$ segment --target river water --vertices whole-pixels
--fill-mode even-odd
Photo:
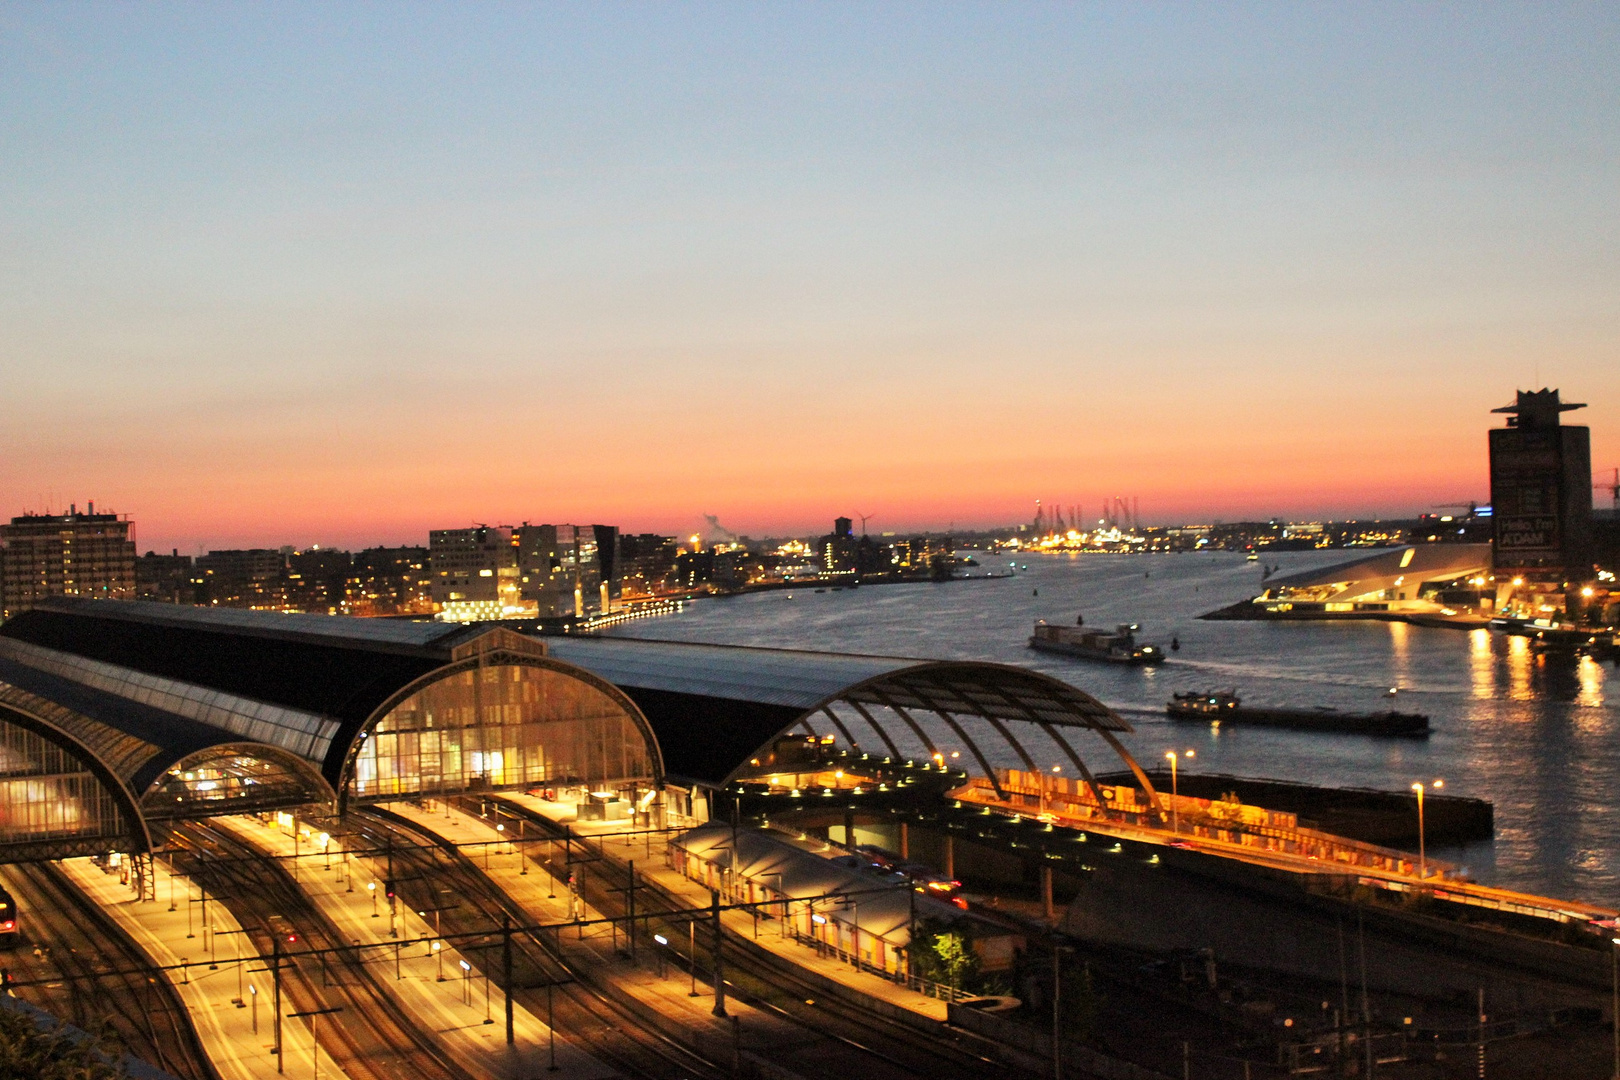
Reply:
[[[623,636],[1022,664],[1060,678],[1107,702],[1136,728],[1125,744],[1146,765],[1163,762],[1166,750],[1196,750],[1193,770],[1395,790],[1443,777],[1447,793],[1485,798],[1496,804],[1496,841],[1432,853],[1463,865],[1480,881],[1537,893],[1609,904],[1620,902],[1620,736],[1620,675],[1586,658],[1571,666],[1537,661],[1524,638],[1378,622],[1294,623],[1199,621],[1197,615],[1258,593],[1261,567],[1234,553],[1138,556],[1021,556],[1013,578],[756,593],[692,603],[679,614],[627,624],[616,631]],[[1387,690],[1398,685],[1400,709],[1428,714],[1435,732],[1425,741],[1174,723],[1162,711],[1172,692],[1236,686],[1246,703],[1370,710],[1388,707]],[[1137,621],[1141,640],[1166,644],[1176,635],[1183,647],[1157,669],[1106,665],[1036,653],[1025,646],[1034,618],[1071,624],[1080,612],[1089,626]],[[1344,561],[1357,553],[1337,551],[1267,554],[1284,574]],[[974,553],[985,565],[971,573],[1009,570],[1008,557]],[[1105,751],[1082,749],[1096,769],[1114,768]]]

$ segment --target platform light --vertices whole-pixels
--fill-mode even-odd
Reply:
[[[656,943],[662,946],[669,946],[669,940],[660,934],[655,934],[654,939]]]

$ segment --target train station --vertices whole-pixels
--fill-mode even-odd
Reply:
[[[1049,1007],[1070,949],[1086,949],[1082,968],[1135,988],[1153,957],[1191,957],[1216,997],[1257,980],[1333,984],[1333,930],[1351,919],[1385,963],[1369,982],[1391,1001],[1452,1000],[1491,966],[1494,992],[1551,1015],[1600,1007],[1612,910],[1480,887],[1439,861],[1322,831],[1295,813],[1244,804],[1228,791],[1169,791],[1126,747],[1133,729],[1116,711],[1070,683],[1020,666],[576,635],[531,636],[500,625],[302,615],[54,597],[0,626],[0,731],[8,761],[0,786],[0,864],[20,903],[11,916],[75,954],[119,941],[136,999],[163,978],[175,1035],[152,1038],[152,1053],[189,1077],[259,1077],[289,1064],[350,1074],[503,1077],[556,1064],[571,1076],[779,1076],[780,1048],[814,1041],[826,1072],[857,1073],[881,1059],[894,1075],[1047,1076],[1070,1053],[1063,1076],[1122,1075],[1169,1058],[1147,1030],[1109,1044],[1122,1058],[1064,1042],[1031,1055],[1028,1033],[993,1010]],[[103,974],[65,972],[42,951],[26,988],[104,986]],[[1294,1057],[1333,1050],[1317,1027],[1274,1037]],[[1366,1023],[1353,1037],[1409,1050],[1412,1034]],[[251,1010],[281,993],[268,1040]],[[76,946],[69,925],[98,928]],[[984,1013],[961,1002],[986,993]],[[1123,1006],[1109,1022],[1136,1023]]]
[[[634,821],[707,820],[711,794],[740,779],[782,770],[808,737],[818,754],[878,748],[887,762],[967,760],[996,791],[1001,788],[990,754],[1011,753],[1034,770],[1029,741],[1039,739],[1094,785],[1092,773],[1069,739],[1077,731],[1092,731],[1153,790],[1115,736],[1130,728],[1094,699],[1057,679],[1006,666],[598,638],[534,638],[497,627],[226,610],[57,597],[0,628],[0,722],[10,753],[0,860],[152,850],[155,823],[309,805],[340,814],[351,804],[542,788],[581,811]]]

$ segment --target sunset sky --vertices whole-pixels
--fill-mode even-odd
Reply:
[[[1606,477],[1620,454],[1620,4],[1582,4],[356,4],[29,3],[0,3],[0,516],[94,501],[135,517],[141,548],[425,542],[426,530],[480,522],[603,521],[638,531],[689,532],[706,512],[749,535],[824,532],[834,514],[870,513],[873,532],[1027,521],[1037,498],[1096,509],[1105,496],[1137,497],[1147,521],[1401,514],[1486,496],[1484,431],[1517,388],[1559,386],[1593,429],[1594,466]]]

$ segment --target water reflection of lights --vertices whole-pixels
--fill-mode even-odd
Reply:
[[[1469,656],[1472,690],[1474,698],[1488,699],[1494,697],[1496,689],[1495,660],[1492,634],[1488,629],[1480,628],[1469,632]]]
[[[1509,697],[1514,700],[1529,700],[1535,695],[1532,686],[1535,659],[1529,640],[1524,637],[1515,635],[1507,637],[1508,669],[1510,682]]]
[[[1603,688],[1605,677],[1602,665],[1588,656],[1581,656],[1576,673],[1580,688],[1575,701],[1578,705],[1600,709],[1604,702]],[[1591,722],[1596,723],[1602,719],[1595,713]]]
[[[1390,630],[1392,651],[1393,671],[1396,677],[1394,685],[1406,686],[1412,683],[1410,666],[1411,656],[1411,625],[1401,621],[1393,621],[1388,624]]]

